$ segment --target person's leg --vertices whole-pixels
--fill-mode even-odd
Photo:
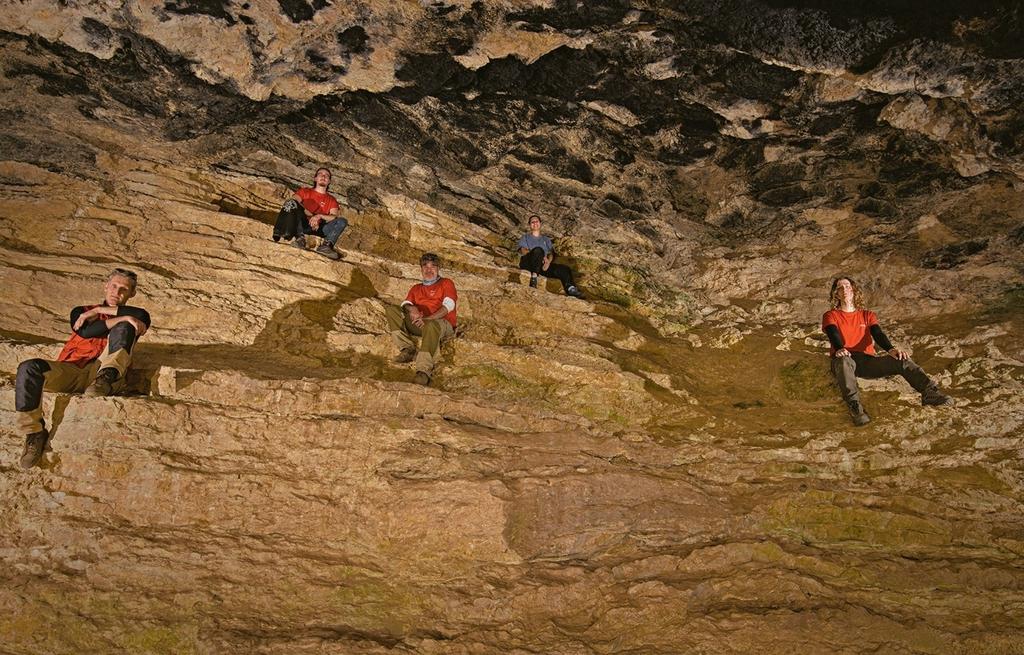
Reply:
[[[543,248],[535,247],[528,253],[520,258],[519,269],[527,270],[535,274],[539,273],[542,267],[545,254]]]
[[[548,277],[552,277],[557,279],[561,282],[563,289],[567,295],[579,298],[583,297],[575,285],[570,267],[552,262],[549,266],[547,270],[542,270],[540,274]]]
[[[404,311],[400,306],[389,305],[386,309],[386,316],[389,331],[396,346],[399,350],[399,355],[393,360],[399,363],[406,363],[414,359],[416,351],[416,344],[413,336],[419,336],[420,330],[416,326],[412,325]]]
[[[948,403],[950,399],[939,391],[938,385],[928,377],[921,367],[908,357],[902,361],[887,355],[875,357],[868,357],[863,366],[858,368],[858,375],[870,379],[900,375],[918,392],[922,395],[922,403],[928,405],[938,405]]]
[[[15,401],[16,419],[21,432],[27,437],[21,461],[22,468],[30,468],[36,465],[42,456],[49,435],[43,420],[41,400],[44,389],[57,392],[77,392],[83,389],[96,369],[96,364],[83,368],[63,362],[50,361],[36,358],[24,361],[18,367],[16,378]]]
[[[833,357],[831,363],[831,370],[837,385],[840,390],[843,401],[847,404],[853,420],[856,425],[863,425],[871,420],[864,410],[859,397],[859,388],[856,378],[859,373],[859,366],[857,354],[846,357]]]
[[[519,264],[519,268],[523,270],[528,270],[531,274],[529,285],[532,289],[538,287],[538,275],[542,268],[545,256],[544,250],[539,247],[535,247],[525,255],[521,256]]]
[[[333,246],[337,244],[342,234],[348,226],[348,221],[344,218],[339,216],[321,226],[321,231],[325,240]]]
[[[293,199],[286,201],[278,215],[273,232],[273,238],[275,242],[282,238],[289,240],[302,234],[302,226],[305,217],[303,208],[300,203]]]
[[[574,285],[572,270],[567,265],[558,264],[553,262],[549,266],[547,270],[543,270],[539,273],[546,277],[559,279],[565,291]]]
[[[322,224],[316,232],[323,238],[323,242],[316,248],[316,252],[333,260],[337,260],[341,259],[341,254],[335,250],[334,246],[346,228],[348,224],[347,220],[342,217],[341,216]]]
[[[136,328],[128,322],[116,324],[109,332],[107,346],[103,353],[99,357],[96,377],[85,391],[86,395],[93,396],[107,396],[122,391],[125,385],[125,374],[131,362],[131,353],[138,338]]]
[[[422,384],[429,384],[438,353],[442,342],[454,336],[454,330],[449,322],[443,318],[425,321],[422,331],[423,335],[420,348],[415,361],[415,367],[417,372],[416,381]]]

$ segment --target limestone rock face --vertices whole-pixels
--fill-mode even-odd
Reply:
[[[15,653],[1019,653],[1024,619],[1024,291],[1024,12],[1016,2],[938,3],[919,13],[908,4],[730,0],[681,2],[212,0],[62,2],[28,0],[0,5],[0,521],[0,651]],[[23,472],[14,417],[14,371],[24,358],[55,357],[67,334],[70,307],[98,300],[103,277],[115,265],[140,271],[139,304],[155,323],[138,345],[128,395],[109,399],[47,393],[43,408],[53,436],[41,466]],[[925,408],[902,379],[862,382],[871,424],[854,429],[830,378],[821,318],[831,277],[840,270],[858,280],[889,335],[955,398],[954,407]],[[436,251],[459,288],[459,329],[429,387],[411,385],[413,369],[396,364],[383,313],[419,279],[418,254]],[[279,205],[321,165],[328,165],[349,227],[337,245],[346,257],[337,263],[269,239]],[[530,214],[538,212],[589,299],[568,299],[553,279],[531,290],[512,250]]]

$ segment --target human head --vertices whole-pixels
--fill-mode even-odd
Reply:
[[[314,174],[314,186],[320,185],[325,187],[329,186],[332,178],[331,170],[325,167],[319,167]],[[324,177],[323,182],[321,179],[322,174]]]
[[[104,288],[104,300],[108,306],[118,306],[123,305],[136,294],[137,274],[133,271],[121,268],[115,268],[108,274]]]
[[[421,267],[422,279],[426,281],[428,280],[432,280],[438,277],[440,268],[439,258],[436,254],[428,252],[422,255],[419,262]]]
[[[537,215],[531,215],[528,220],[528,226],[531,231],[535,230],[534,225],[539,230],[541,223],[541,218]]]
[[[854,307],[859,309],[863,307],[863,299],[861,290],[854,280],[848,276],[842,275],[834,278],[831,286],[830,295],[830,300],[832,308],[839,308],[843,303],[845,289],[848,284],[851,292]]]

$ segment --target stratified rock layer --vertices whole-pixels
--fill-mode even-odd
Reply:
[[[1024,616],[1024,368],[1021,245],[1024,241],[1023,14],[1015,3],[933,6],[924,15],[876,4],[840,9],[818,2],[563,2],[343,3],[288,1],[47,3],[40,0],[0,7],[0,372],[0,470],[1,651],[16,653],[1022,653]],[[22,472],[13,418],[13,372],[22,359],[57,354],[71,306],[94,300],[105,272],[121,264],[140,271],[139,303],[155,320],[138,349],[130,396],[105,399],[47,394],[52,443],[40,467]],[[859,280],[890,334],[956,398],[954,407],[927,409],[902,381],[864,382],[870,426],[853,428],[832,387],[819,322],[830,277],[841,269]],[[412,370],[393,364],[383,314],[416,280],[423,250],[439,252],[460,293],[460,332],[429,389],[410,384]],[[339,244],[346,258],[337,264],[268,239],[279,203],[321,164],[329,165],[350,226]],[[510,250],[530,212],[540,213],[591,300],[526,287]]]

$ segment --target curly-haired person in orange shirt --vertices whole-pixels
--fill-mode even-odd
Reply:
[[[922,405],[946,405],[952,400],[940,391],[937,384],[902,350],[893,346],[880,327],[875,313],[864,308],[861,292],[851,277],[841,276],[834,279],[830,294],[832,308],[822,316],[822,329],[830,341],[831,370],[851,414],[854,425],[866,425],[871,420],[860,401],[857,378],[872,379],[900,375],[920,394]],[[876,355],[874,347],[876,343],[884,350],[884,355]]]

